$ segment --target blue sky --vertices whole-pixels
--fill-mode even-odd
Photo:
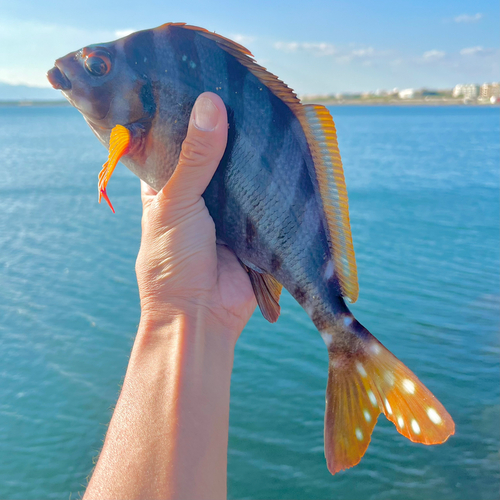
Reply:
[[[461,1],[426,0],[399,2],[384,0],[318,1],[300,2],[296,0],[212,1],[193,0],[163,1],[90,0],[74,3],[67,0],[0,0],[0,82],[48,87],[44,74],[56,58],[91,43],[110,41],[128,31],[148,28],[172,21],[198,25],[237,40],[251,50],[258,62],[280,77],[300,94],[313,94],[399,88],[449,88],[458,83],[500,81],[499,16],[499,3],[491,0]]]

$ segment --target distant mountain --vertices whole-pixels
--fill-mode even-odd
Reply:
[[[0,101],[11,101],[28,100],[39,101],[60,100],[64,100],[64,98],[60,92],[53,89],[40,87],[33,87],[22,85],[11,85],[6,83],[0,82]]]

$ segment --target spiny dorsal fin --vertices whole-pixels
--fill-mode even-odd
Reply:
[[[301,107],[300,101],[294,91],[276,76],[268,71],[263,67],[256,63],[250,51],[241,45],[227,38],[199,27],[188,25],[184,23],[169,23],[160,27],[160,29],[173,26],[196,31],[201,35],[216,42],[221,48],[232,55],[267,87],[273,93],[290,107],[296,113]]]
[[[338,146],[335,124],[329,112],[324,106],[316,105],[302,105],[302,112],[297,115],[304,130],[313,160],[329,231],[329,238],[337,275],[344,295],[353,303],[357,300],[359,290],[357,276],[357,270],[350,226],[348,207],[348,200],[342,164]]]
[[[279,300],[282,289],[282,285],[270,275],[265,273],[260,273],[244,265],[249,275],[258,305],[265,319],[272,323],[276,322],[280,314]]]

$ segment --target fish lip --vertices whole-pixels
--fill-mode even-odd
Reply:
[[[70,81],[64,73],[58,66],[56,62],[54,67],[47,72],[47,77],[50,83],[54,89],[62,90],[64,91],[71,90],[72,85]]]

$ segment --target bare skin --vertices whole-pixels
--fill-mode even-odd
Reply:
[[[177,168],[167,185],[158,194],[142,182],[143,217],[141,246],[136,265],[141,304],[141,319],[121,393],[111,420],[102,451],[83,499],[186,499],[209,500],[226,498],[228,425],[230,381],[235,343],[257,305],[248,276],[229,249],[216,245],[215,227],[201,196],[211,179],[222,157],[227,142],[227,114],[222,100],[213,93],[204,93],[196,102]]]

